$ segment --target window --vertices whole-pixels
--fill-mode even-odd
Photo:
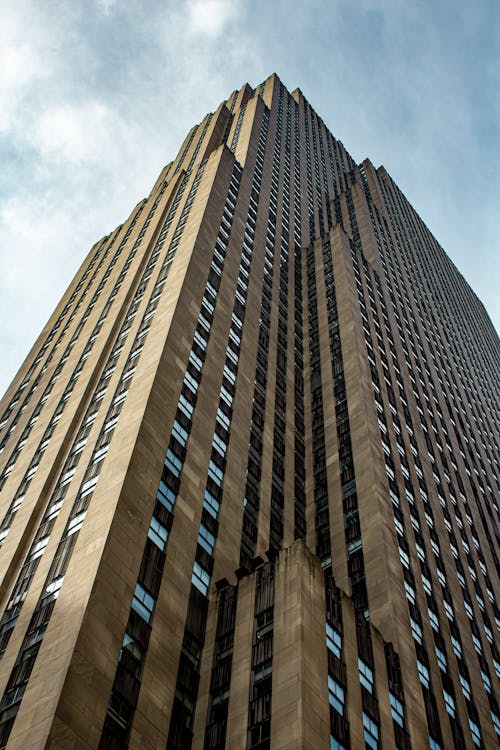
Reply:
[[[176,500],[176,496],[174,492],[167,486],[163,480],[161,480],[159,486],[157,494],[157,500],[165,507],[170,511],[172,511]]]
[[[192,584],[203,594],[207,596],[208,592],[208,588],[210,583],[210,576],[207,571],[203,568],[195,561],[194,563],[192,575]]]
[[[369,691],[367,692],[373,693],[374,679],[373,670],[360,658],[358,658],[358,663],[359,675],[360,683]]]
[[[169,447],[165,460],[165,466],[177,477],[179,477],[182,469],[183,463],[179,458],[178,459]]]
[[[427,594],[432,595],[432,585],[430,580],[429,580],[423,573],[421,577],[424,589]]]
[[[166,542],[168,537],[168,532],[165,526],[164,527],[154,515],[151,520],[150,526],[148,532],[148,536],[153,542],[160,550],[164,551],[166,546]]]
[[[438,616],[432,609],[428,608],[428,614],[431,626],[436,632],[439,632],[439,621]]]
[[[172,430],[172,434],[178,441],[182,446],[186,445],[188,438],[188,433],[180,424],[177,420],[174,420]]]
[[[342,716],[344,712],[344,703],[345,697],[344,690],[340,684],[330,675],[328,675],[328,686],[329,702],[332,707]]]
[[[400,546],[399,548],[399,554],[401,562],[403,566],[409,569],[410,565],[409,557],[405,550],[403,550]]]
[[[34,544],[29,556],[29,560],[31,561],[36,559],[42,555],[46,546],[47,546],[49,540],[49,536],[45,536]]]
[[[210,460],[208,471],[209,477],[219,486],[221,486],[224,474],[222,470],[215,464],[213,460]]]
[[[461,674],[459,675],[462,688],[462,690],[464,695],[467,700],[471,700],[471,689],[469,681]]]
[[[216,498],[206,489],[205,491],[204,498],[203,507],[216,519],[218,514],[220,504]]]
[[[416,601],[415,590],[405,579],[404,583],[407,599],[414,605]]]
[[[482,653],[482,645],[480,640],[473,632],[472,637],[472,639],[475,649],[478,653]]]
[[[200,526],[198,538],[198,543],[211,555],[213,554],[215,542],[215,536],[207,529],[203,523]]]
[[[422,629],[420,625],[412,618],[410,618],[410,622],[411,626],[412,634],[414,638],[418,643],[422,644]]]
[[[178,404],[178,408],[190,419],[192,418],[194,408],[192,404],[189,403],[185,397],[181,394]]]
[[[435,651],[439,667],[444,672],[446,672],[447,668],[447,661],[445,653],[440,649],[436,646]]]
[[[481,739],[480,730],[478,724],[473,721],[473,720],[469,718],[469,724],[473,741],[476,746],[481,747]]]
[[[445,613],[449,620],[453,620],[454,618],[454,613],[452,605],[445,600],[444,600],[443,604],[444,604]]]
[[[80,492],[80,499],[92,493],[96,485],[100,475],[98,475],[84,482],[81,487]]]
[[[455,717],[455,704],[453,696],[445,690],[443,688],[443,695],[446,709],[450,716]]]
[[[98,449],[97,449],[93,456],[92,461],[93,464],[97,463],[102,460],[105,456],[109,448],[109,445],[106,445],[102,447]]]
[[[481,673],[484,687],[487,692],[490,693],[492,688],[491,680],[488,674],[482,670],[481,669]]]
[[[404,708],[402,702],[390,691],[389,695],[390,697],[391,711],[393,719],[398,724],[402,727],[404,727]]]
[[[378,744],[379,730],[377,725],[364,711],[362,715],[363,720],[364,734],[364,738],[367,745],[374,750],[378,750],[379,745]]]
[[[132,602],[132,609],[137,612],[142,619],[149,623],[154,609],[155,599],[137,582]]]
[[[430,683],[429,678],[429,670],[421,661],[417,660],[417,664],[419,675],[420,680],[424,687],[429,688]]]
[[[457,658],[461,658],[462,654],[462,649],[460,641],[455,637],[451,634],[451,640],[454,653]]]
[[[84,510],[69,521],[66,532],[66,536],[69,536],[77,532],[82,528],[84,519],[87,512]]]
[[[326,623],[326,636],[327,648],[340,659],[341,658],[342,640],[340,633],[336,630],[328,623]]]

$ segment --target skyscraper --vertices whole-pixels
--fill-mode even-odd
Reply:
[[[496,689],[500,663],[494,635],[500,624],[495,594],[498,590],[497,428],[499,341],[484,308],[383,167],[357,165],[298,90],[290,94],[274,74],[254,90],[246,84],[189,132],[176,158],[163,169],[148,198],[137,204],[127,221],[93,247],[0,404],[1,475],[0,748],[166,748],[170,750],[413,749],[496,748],[500,726]]]

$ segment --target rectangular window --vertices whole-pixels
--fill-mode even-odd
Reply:
[[[132,602],[132,608],[145,622],[149,623],[154,609],[155,601],[153,597],[137,582]]]
[[[209,512],[212,517],[217,518],[218,513],[220,505],[217,499],[206,489],[204,496],[203,507]]]
[[[328,623],[326,623],[326,636],[327,648],[340,659],[341,658],[342,640],[340,633],[336,630]]]
[[[177,420],[174,420],[172,430],[172,434],[178,441],[182,446],[185,446],[187,442],[189,436],[187,431],[183,428]]]
[[[344,712],[344,705],[345,695],[344,690],[340,684],[330,675],[328,675],[328,686],[329,702],[332,707],[342,716]]]
[[[427,667],[421,662],[417,659],[417,664],[419,675],[420,680],[424,687],[429,688],[430,683],[429,678],[429,671]]]
[[[471,688],[470,684],[466,678],[462,675],[461,674],[459,675],[463,693],[466,699],[470,701],[471,699]]]
[[[469,719],[469,724],[473,743],[478,747],[482,747],[481,740],[481,733],[478,726],[475,721],[472,721],[472,719]]]
[[[443,689],[443,695],[445,703],[445,707],[450,716],[455,717],[455,704],[453,696]]]
[[[217,485],[221,486],[223,479],[223,471],[215,464],[213,460],[210,460],[208,471],[208,474]]]
[[[365,687],[368,692],[373,693],[374,681],[374,677],[372,669],[360,658],[358,658],[359,677],[361,685]]]
[[[368,747],[372,748],[374,750],[378,750],[379,745],[378,742],[379,734],[379,730],[377,725],[364,711],[362,715],[363,720],[364,736],[365,741]]]
[[[202,523],[200,526],[198,538],[198,543],[207,551],[209,555],[213,555],[214,548],[215,542],[215,537]]]
[[[165,549],[168,536],[168,532],[165,526],[153,515],[148,532],[148,536],[151,540],[160,550],[164,551]]]
[[[447,661],[445,653],[440,649],[436,646],[435,651],[439,668],[444,672],[448,671],[447,670]]]
[[[192,575],[192,583],[203,595],[207,596],[210,581],[210,577],[207,571],[203,568],[195,561],[194,563]]]
[[[166,467],[177,477],[179,477],[182,469],[183,464],[181,460],[177,458],[170,448],[169,448],[164,462]]]
[[[402,703],[391,691],[389,694],[390,698],[391,710],[392,716],[394,721],[399,724],[403,729],[404,725],[404,708]]]
[[[181,394],[180,399],[179,397],[178,407],[181,411],[183,413],[187,416],[189,420],[191,420],[193,413],[194,408],[192,404]]]

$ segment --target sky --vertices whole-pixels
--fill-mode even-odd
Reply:
[[[358,162],[367,157],[377,166],[384,165],[482,301],[500,331],[500,84],[500,3],[496,0],[307,0],[147,0],[0,0],[0,395],[4,392],[93,243],[126,219],[135,204],[150,191],[162,167],[174,158],[188,130],[247,81],[254,87],[274,71],[291,91],[298,86],[334,134]]]

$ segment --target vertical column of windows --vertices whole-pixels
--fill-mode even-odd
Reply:
[[[173,174],[178,173],[182,165],[186,155],[197,132],[198,133],[199,125],[193,126],[193,128],[189,136],[185,146],[178,160]]]
[[[238,591],[237,587],[227,586],[219,594],[217,626],[215,636],[213,664],[210,685],[210,694],[204,750],[224,750],[226,743],[226,736],[229,696],[231,676]]]
[[[346,669],[343,650],[342,610],[341,605],[340,591],[336,586],[330,570],[325,572],[326,633],[326,640],[328,664],[328,694],[330,709],[330,750],[346,750],[350,749],[349,725],[346,715],[346,700],[347,692]]]
[[[356,612],[368,618],[368,604],[357,496],[345,381],[336,296],[332,253],[329,239],[322,244],[324,273],[333,382],[341,483],[343,502],[345,534],[348,568],[351,590]]]
[[[235,302],[232,313],[217,412],[215,428],[212,439],[212,447],[204,498],[201,524],[199,528],[198,543],[191,581],[201,592],[204,596],[208,595],[213,566],[213,558],[218,529],[218,518],[223,492],[223,485],[226,466],[226,456],[230,435],[233,411],[232,407],[236,386],[242,334],[246,310],[248,283],[251,267],[252,256],[249,249],[253,244],[253,233],[245,235],[236,287]],[[219,276],[222,268],[218,270]]]
[[[330,169],[330,173],[334,191],[334,197],[337,198],[340,193],[340,189],[338,185],[338,177],[339,171],[338,166],[335,162],[334,157],[334,152],[336,158],[336,145],[333,137],[327,129],[326,134],[326,139]],[[336,204],[334,204],[335,208],[336,218],[337,223],[341,223]],[[340,209],[340,203],[339,205],[339,211]]]
[[[322,131],[323,129],[323,123],[317,118],[318,139],[320,148],[322,178],[325,204],[326,204],[327,219],[326,232],[332,225],[331,202],[328,183],[324,144]]]
[[[294,256],[294,431],[294,538],[306,539],[306,503],[305,480],[305,431],[304,378],[303,323],[302,245],[301,224],[301,177],[299,111],[296,102],[292,99],[294,106],[294,189],[293,195],[294,209],[293,215],[294,221],[294,234],[293,238]]]
[[[273,441],[270,516],[269,545],[271,549],[279,550],[282,544],[284,527],[283,514],[285,498],[284,491],[285,472],[287,371],[288,298],[288,278],[289,266],[288,253],[289,231],[290,193],[290,131],[291,125],[290,102],[287,95],[288,102],[285,129],[285,148],[283,160],[284,164],[281,204],[281,218],[279,272],[278,307],[278,325],[276,351],[277,353]],[[279,160],[282,140],[281,127],[283,112],[284,87],[280,85],[278,104],[278,128],[275,151]],[[274,207],[273,220],[277,222],[277,206]]]
[[[167,743],[168,750],[187,750],[191,747],[192,731],[196,709],[202,652],[204,646],[209,587],[213,569],[215,547],[218,529],[218,514],[222,500],[223,484],[226,466],[226,455],[230,434],[233,400],[238,367],[241,339],[246,302],[251,256],[243,247],[227,346],[217,412],[200,525],[198,533],[197,544],[191,579],[191,591],[178,671],[173,708]],[[242,169],[236,164],[233,174],[232,191],[228,197],[227,209],[224,213],[221,228],[227,227],[225,234],[229,235]],[[217,249],[211,267],[211,282],[218,291],[223,267],[223,258],[219,262]],[[189,621],[196,622],[196,634],[192,628]]]
[[[411,746],[407,726],[403,682],[401,671],[399,658],[391,643],[384,643],[385,658],[388,678],[389,694],[394,733],[396,744],[396,750],[411,750]]]
[[[315,515],[316,554],[324,567],[329,567],[331,563],[331,546],[328,491],[326,461],[326,450],[324,429],[323,393],[321,373],[321,365],[318,314],[317,305],[316,268],[314,249],[314,245],[310,245],[306,252],[307,291],[308,298],[309,366],[311,387],[312,439]]]
[[[368,622],[358,616],[356,620],[356,631],[358,650],[358,672],[361,688],[363,729],[365,742],[367,747],[377,750],[381,747],[380,740],[380,721],[378,705],[375,688],[375,677],[373,651],[370,626]]]
[[[273,652],[274,610],[274,594],[275,590],[274,581],[274,561],[257,569],[252,650],[249,711],[248,718],[248,735],[247,746],[248,750],[270,750]]]
[[[315,226],[315,220],[313,196],[313,191],[312,187],[313,181],[312,173],[309,125],[308,107],[304,106],[303,110],[304,118],[304,128],[306,151],[307,204],[307,211],[309,223],[309,242],[312,244],[316,235]]]
[[[212,113],[206,119],[200,136],[198,140],[195,148],[186,169],[187,174],[190,175],[194,165],[207,132],[212,120]]]
[[[231,143],[230,148],[233,152],[235,152],[238,142],[242,124],[245,115],[246,109],[246,105],[241,105],[236,124]]]
[[[250,430],[250,443],[247,464],[242,533],[240,552],[240,566],[249,570],[255,554],[258,531],[258,519],[260,503],[260,486],[264,423],[265,417],[268,356],[269,346],[275,234],[275,225],[278,200],[278,189],[280,142],[278,139],[275,145],[271,181],[271,189],[266,238],[266,248],[264,260],[263,285],[258,333],[257,361],[254,382],[254,389]],[[269,119],[269,114],[266,109],[266,118],[261,136],[253,178],[261,182],[264,162],[265,145]],[[256,220],[249,215],[248,223],[253,236]],[[280,119],[277,123],[277,139],[281,136],[281,123]],[[255,185],[255,216],[259,191]]]
[[[212,264],[202,300],[201,307],[180,395],[151,520],[142,561],[108,707],[100,747],[120,746],[127,741],[139,694],[143,667],[148,647],[154,610],[161,583],[168,540],[192,423],[193,415],[217,298],[218,276],[214,269],[222,269],[229,240],[229,233],[224,226],[230,231],[239,187],[241,170],[237,164],[234,169],[220,229],[213,252]],[[206,612],[206,606],[197,590],[191,590],[187,621],[191,624],[185,639],[185,667],[193,662],[201,652]],[[182,698],[179,702],[180,724],[188,711]],[[183,742],[186,735],[181,726],[179,732]]]
[[[319,126],[316,113],[310,107],[311,121],[311,127],[313,151],[313,158],[315,178],[316,197],[318,208],[318,223],[319,223],[317,235],[321,235],[328,230],[329,222],[325,222],[324,209],[324,200],[327,208],[327,216],[330,216],[330,210],[328,188],[327,183],[325,186],[326,195],[324,195],[321,187],[320,174],[320,160],[317,142],[316,130]]]

